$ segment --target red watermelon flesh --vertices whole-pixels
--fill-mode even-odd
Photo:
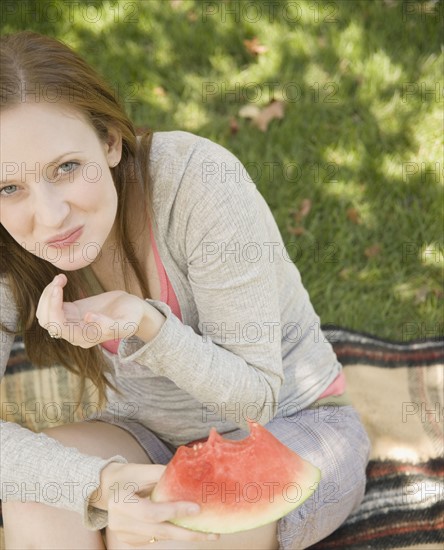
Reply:
[[[320,470],[283,444],[265,428],[257,423],[249,421],[250,435],[241,441],[226,440],[212,427],[207,442],[196,444],[192,447],[180,446],[150,495],[153,502],[189,501],[199,503],[202,512],[195,516],[185,516],[170,521],[175,524],[196,531],[219,533],[232,533],[258,527],[279,519],[301,505],[316,489],[321,476]]]

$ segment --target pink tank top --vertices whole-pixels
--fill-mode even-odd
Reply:
[[[179,304],[173,288],[168,278],[165,270],[160,258],[150,225],[150,230],[151,240],[161,287],[161,293],[160,300],[170,306],[173,313],[182,321],[182,318]],[[343,371],[342,371],[318,398],[319,399],[333,395],[341,395],[345,390],[346,383]],[[113,354],[117,354],[117,352],[120,340],[112,340],[101,343],[101,345]]]
[[[160,301],[161,301],[169,305],[173,313],[182,321],[182,318],[179,304],[173,288],[168,278],[165,270],[160,258],[158,251],[150,225],[151,242],[153,249],[155,260],[160,281],[161,289]],[[120,340],[109,340],[101,344],[102,346],[113,354],[117,354],[117,352]]]

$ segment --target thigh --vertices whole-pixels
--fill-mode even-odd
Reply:
[[[321,540],[338,528],[359,505],[364,496],[366,479],[365,472],[370,453],[370,442],[356,410],[351,406],[339,406],[333,405],[310,409],[299,410],[294,414],[284,417],[276,417],[264,426],[281,442],[321,470],[321,479],[314,494],[300,506],[278,521],[277,533],[280,550],[297,550],[305,548]],[[249,434],[242,429],[223,436],[236,441],[245,437]]]
[[[106,548],[101,537],[101,533],[86,529],[81,515],[74,511],[48,505],[38,499],[37,502],[9,501],[2,503],[6,549],[44,548],[48,550],[64,548],[68,549],[91,548],[98,550]],[[76,447],[79,451],[88,455],[97,456],[105,459],[115,455],[124,456],[128,461],[149,464],[148,458],[134,438],[123,429],[100,422],[88,422],[84,421],[41,430],[45,434],[68,447]]]
[[[73,549],[77,550],[84,549],[105,550],[105,545],[100,532],[85,529],[81,515],[76,512],[35,502],[8,501],[2,503],[2,515],[3,513],[5,547],[9,550],[42,549],[48,550]]]
[[[193,541],[161,540],[142,547],[149,548],[149,550],[243,550],[278,550],[278,544],[276,536],[276,522],[275,522],[250,530],[237,533],[219,535],[221,536],[216,542],[208,541]],[[106,548],[109,550],[135,550],[136,547],[121,543],[107,527],[106,530]]]
[[[134,437],[126,430],[118,426],[101,421],[82,421],[46,429],[42,432],[50,437],[57,440],[65,446],[70,446],[75,447],[81,452],[88,455],[97,456],[105,459],[115,455],[120,455],[127,459],[129,463],[148,464],[152,463],[151,459],[135,437]]]

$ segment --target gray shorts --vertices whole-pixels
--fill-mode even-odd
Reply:
[[[273,419],[266,426],[280,441],[320,469],[322,474],[321,480],[317,489],[301,506],[279,520],[277,532],[280,550],[298,550],[303,549],[321,540],[337,529],[360,504],[364,496],[366,480],[365,473],[370,454],[370,442],[356,410],[353,406],[322,405],[317,408],[308,408],[286,417]],[[136,438],[154,464],[167,464],[174,454],[174,448],[160,439],[146,427],[134,421],[125,423],[105,414],[98,419],[124,428]],[[247,432],[239,429],[223,436],[235,440],[242,439],[247,436]]]

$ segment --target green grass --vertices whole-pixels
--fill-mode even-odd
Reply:
[[[289,250],[323,324],[333,323],[398,341],[444,334],[443,309],[443,143],[442,139],[443,87],[441,76],[443,57],[439,31],[443,16],[443,4],[434,1],[368,0],[282,2],[270,12],[273,2],[257,1],[255,11],[251,2],[146,1],[136,2],[41,2],[20,1],[18,8],[2,7],[1,32],[32,29],[64,40],[76,49],[116,87],[136,125],[161,130],[185,130],[207,137],[230,149],[246,165],[273,212]],[[256,98],[255,105],[265,106],[273,96],[285,100],[285,119],[272,121],[266,133],[261,132],[248,121],[237,116],[240,107]],[[306,197],[312,201],[311,211],[303,220],[304,234],[294,235],[295,220],[292,214]],[[256,57],[247,51],[242,40],[257,37],[268,51]],[[368,258],[364,251],[375,244],[381,247],[378,255]],[[230,118],[236,118],[240,129],[235,135],[229,131]],[[354,208],[361,223],[355,223],[346,213]],[[156,87],[163,87],[165,95],[155,94]]]

